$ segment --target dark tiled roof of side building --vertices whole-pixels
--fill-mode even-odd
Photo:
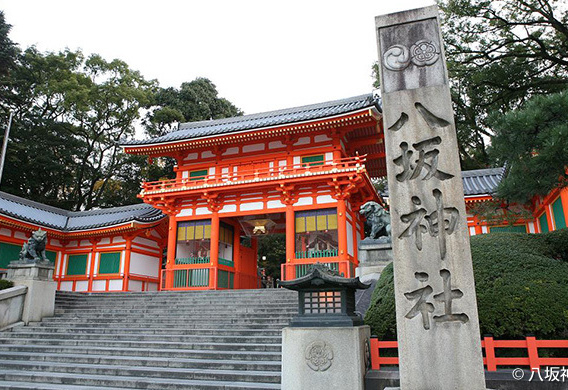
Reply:
[[[29,200],[0,191],[0,215],[4,215],[45,227],[67,232],[93,229],[117,225],[130,222],[139,222],[144,223],[156,221],[166,216],[163,213],[149,205],[144,203],[126,206],[86,211],[69,211],[37,202]]]
[[[160,137],[143,140],[133,140],[121,142],[125,146],[156,144],[220,135],[269,127],[325,118],[337,115],[344,114],[366,108],[374,107],[380,110],[377,98],[370,94],[315,104],[235,117],[204,121],[181,123],[177,130],[168,133]]]
[[[480,169],[476,170],[462,171],[462,178],[464,189],[464,196],[490,194],[488,195],[493,195],[502,179],[504,174],[504,167],[498,168]]]
[[[485,195],[493,195],[503,177],[504,171],[504,167],[499,168],[493,168],[463,171],[462,172],[462,180],[464,191],[464,196]],[[382,197],[389,197],[388,188],[380,193]]]

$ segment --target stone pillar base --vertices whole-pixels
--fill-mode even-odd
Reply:
[[[7,279],[12,280],[15,286],[27,286],[28,288],[25,300],[22,320],[26,325],[30,322],[39,322],[45,317],[49,317],[54,315],[56,283],[53,279],[54,266],[49,263],[29,263],[16,261],[9,264],[8,269]]]
[[[360,242],[358,246],[359,265],[356,269],[356,276],[359,277],[362,282],[366,282],[378,279],[382,271],[393,259],[392,248],[392,244],[383,239],[377,239],[375,240],[368,238]]]
[[[282,330],[282,390],[322,390],[337,389],[364,390],[364,378],[369,362],[368,358],[370,331],[370,326],[360,326],[356,327],[315,327],[305,328],[287,327]]]

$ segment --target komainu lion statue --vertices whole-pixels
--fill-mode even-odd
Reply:
[[[40,229],[33,233],[26,243],[24,243],[21,251],[19,256],[19,260],[24,262],[31,263],[39,262],[43,261],[45,262],[49,261],[46,257],[47,232]]]
[[[375,239],[384,236],[389,240],[391,236],[391,225],[390,214],[379,204],[373,201],[369,201],[360,207],[360,214],[364,216],[368,225],[371,227],[371,232],[368,238]]]

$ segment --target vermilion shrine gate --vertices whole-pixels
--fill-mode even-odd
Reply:
[[[150,157],[170,157],[176,160],[176,179],[144,183],[140,196],[147,203],[169,215],[166,267],[162,272],[162,289],[186,289],[257,288],[257,236],[273,232],[286,233],[286,258],[282,268],[282,279],[289,280],[304,275],[309,265],[317,261],[324,263],[348,277],[354,277],[357,260],[357,242],[364,237],[363,221],[358,211],[361,204],[371,200],[380,201],[369,178],[386,175],[381,114],[377,101],[371,94],[353,98],[253,115],[181,124],[178,130],[157,138],[123,144],[126,152]],[[245,244],[244,236],[250,237],[250,245]]]

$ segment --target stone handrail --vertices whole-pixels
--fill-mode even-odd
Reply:
[[[16,286],[11,288],[0,290],[0,331],[10,327],[10,326],[22,321],[25,298],[28,288],[25,286]]]

